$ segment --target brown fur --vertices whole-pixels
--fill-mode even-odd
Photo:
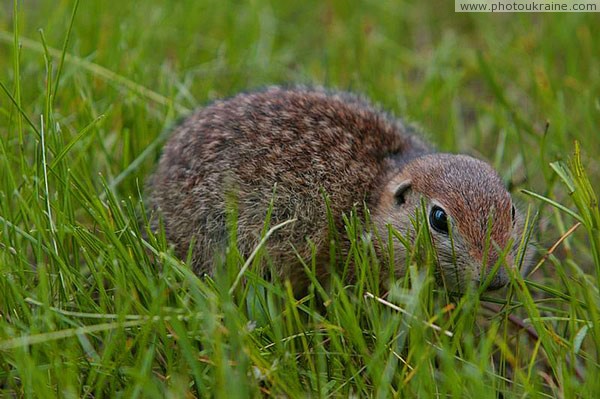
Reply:
[[[308,260],[311,254],[310,241],[316,245],[318,259],[329,257],[328,224],[322,190],[329,195],[333,218],[343,231],[342,215],[358,205],[359,214],[364,201],[371,210],[375,224],[383,233],[388,223],[410,236],[410,220],[421,197],[444,208],[456,229],[454,243],[466,255],[450,266],[444,237],[432,235],[444,257],[438,261],[449,286],[460,289],[466,281],[479,281],[486,272],[481,270],[486,223],[493,208],[492,239],[502,248],[522,231],[511,220],[512,201],[495,172],[485,163],[466,156],[435,153],[401,121],[391,117],[357,96],[320,89],[272,87],[264,91],[242,94],[227,100],[218,101],[194,113],[173,131],[150,184],[151,206],[162,214],[168,239],[173,243],[177,254],[184,258],[194,239],[193,266],[197,273],[212,273],[226,244],[228,235],[226,225],[228,197],[232,197],[237,201],[238,219],[238,247],[246,257],[259,242],[267,210],[275,192],[271,226],[295,218],[296,222],[286,226],[271,237],[266,247],[281,276],[289,278],[299,288],[307,283],[296,254]],[[395,189],[402,182],[410,184],[409,200],[400,207],[394,199]],[[403,274],[403,249],[397,246],[397,274]],[[504,271],[494,279],[494,287],[506,284],[507,278]],[[488,257],[489,263],[499,257],[493,249]]]

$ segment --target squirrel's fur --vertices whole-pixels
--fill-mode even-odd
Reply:
[[[301,87],[289,88],[272,87],[262,91],[240,94],[230,99],[218,101],[195,112],[174,129],[149,185],[151,207],[161,215],[168,240],[173,243],[177,254],[184,259],[193,242],[192,265],[197,273],[214,273],[228,240],[227,219],[228,206],[235,206],[237,213],[237,233],[238,247],[242,255],[248,256],[260,240],[269,206],[273,202],[270,225],[274,226],[287,220],[297,219],[278,231],[267,241],[266,251],[281,276],[289,279],[300,289],[307,284],[305,274],[298,257],[308,260],[311,256],[311,243],[317,250],[317,260],[329,260],[329,228],[324,193],[328,196],[331,213],[339,231],[343,231],[342,215],[356,207],[360,218],[364,203],[370,209],[375,226],[387,237],[387,223],[407,236],[411,235],[411,219],[423,196],[429,209],[436,204],[444,209],[452,227],[452,240],[432,229],[432,239],[438,251],[438,263],[444,281],[453,289],[461,289],[469,281],[482,281],[491,266],[481,267],[485,263],[492,265],[498,258],[498,249],[519,240],[522,228],[519,214],[512,216],[512,201],[497,174],[486,163],[467,156],[437,153],[416,134],[412,128],[359,97],[348,93]],[[405,247],[395,242],[396,274],[403,274]],[[483,251],[489,217],[493,219],[491,237],[496,246]],[[503,286],[508,280],[505,269],[501,269],[492,282],[491,287]],[[513,248],[505,258],[505,262],[514,262],[516,252]],[[320,264],[317,272],[325,274],[328,266]]]

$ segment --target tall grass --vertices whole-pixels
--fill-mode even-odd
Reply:
[[[244,4],[211,1],[143,2],[66,1],[29,3],[16,1],[0,5],[0,202],[0,396],[33,397],[335,396],[404,397],[595,397],[599,395],[600,320],[598,316],[600,272],[600,218],[597,201],[600,70],[599,28],[592,14],[459,15],[435,2],[364,2],[352,8],[339,1],[290,4],[257,1]],[[456,297],[435,285],[426,224],[416,219],[419,238],[411,253],[407,276],[391,281],[389,293],[380,287],[378,273],[388,265],[374,255],[372,240],[389,238],[362,234],[369,222],[348,214],[344,234],[352,241],[352,251],[338,260],[338,272],[326,286],[314,276],[315,263],[304,266],[313,283],[305,297],[295,298],[291,283],[263,279],[257,269],[264,254],[259,249],[252,260],[241,258],[233,241],[222,272],[212,278],[194,275],[184,261],[174,258],[162,233],[150,234],[143,204],[143,187],[173,122],[199,104],[246,89],[281,82],[318,83],[363,92],[407,119],[421,123],[442,150],[472,152],[491,161],[521,201],[540,249],[536,271],[526,279],[514,273],[509,289],[495,295],[471,291]],[[356,267],[357,281],[349,286],[343,275],[350,263]],[[271,229],[266,214],[264,236]]]

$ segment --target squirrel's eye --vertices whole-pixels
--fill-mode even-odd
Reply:
[[[430,212],[429,219],[430,225],[437,231],[444,234],[448,234],[449,230],[448,219],[446,212],[442,208],[438,206],[433,206]]]

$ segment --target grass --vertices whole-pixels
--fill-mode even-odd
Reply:
[[[599,179],[600,73],[600,31],[595,14],[454,14],[450,3],[366,1],[351,7],[341,1],[300,3],[189,1],[145,3],[89,1],[4,2],[0,7],[0,267],[0,397],[246,397],[250,396],[489,397],[599,397],[600,327],[600,218],[596,193]],[[526,281],[515,275],[509,289],[495,296],[470,292],[461,297],[449,296],[433,284],[426,235],[417,243],[409,275],[395,283],[386,297],[375,282],[382,261],[375,259],[358,221],[349,214],[347,233],[355,239],[351,256],[361,277],[353,287],[335,279],[327,289],[315,282],[306,298],[294,299],[290,284],[261,280],[252,261],[241,280],[235,280],[244,262],[232,249],[224,272],[211,279],[195,277],[184,263],[172,256],[162,235],[144,237],[143,185],[157,159],[169,125],[195,107],[235,92],[274,83],[293,82],[321,84],[365,93],[395,113],[420,124],[441,150],[467,152],[491,161],[536,224],[539,266]]]

